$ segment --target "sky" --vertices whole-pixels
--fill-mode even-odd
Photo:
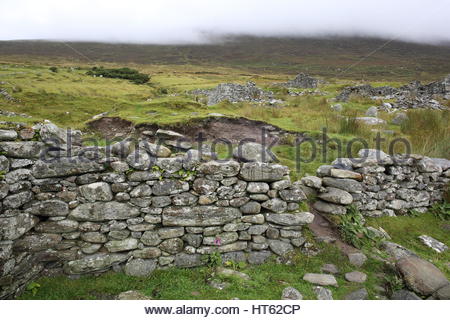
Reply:
[[[180,44],[187,43],[204,43],[219,35],[290,36],[309,37],[337,35],[342,36],[367,36],[427,43],[450,42],[450,0],[275,0],[148,0],[144,1],[134,0],[0,0],[0,40],[33,39],[40,39],[70,41],[91,41],[137,43]]]

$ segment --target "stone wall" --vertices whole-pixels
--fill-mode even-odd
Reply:
[[[219,252],[225,260],[246,261],[253,264],[262,263],[272,255],[283,256],[303,244],[302,227],[314,219],[311,213],[298,211],[300,202],[306,199],[300,185],[290,183],[288,168],[279,164],[261,163],[240,163],[232,160],[224,163],[208,159],[195,150],[173,155],[168,148],[140,141],[135,151],[127,140],[108,147],[96,147],[68,146],[62,131],[52,124],[48,123],[40,127],[19,132],[11,130],[0,130],[0,200],[0,298],[12,298],[22,290],[30,281],[44,272],[52,273],[61,272],[71,275],[103,272],[110,269],[123,270],[129,275],[146,276],[155,269],[173,266],[190,267],[202,265],[204,255]],[[42,143],[37,132],[50,138]]]
[[[398,214],[406,214],[412,210],[419,212],[424,212],[434,203],[443,200],[444,194],[448,188],[450,180],[450,161],[445,159],[433,159],[417,155],[407,155],[390,156],[380,151],[374,150],[361,150],[359,156],[362,158],[350,159],[337,159],[330,165],[321,166],[317,172],[317,177],[308,177],[302,178],[302,184],[313,193],[317,193],[317,201],[313,204],[313,208],[321,213],[338,215],[346,213],[349,205],[353,205],[361,211],[364,215],[373,217],[384,216],[394,216]]]

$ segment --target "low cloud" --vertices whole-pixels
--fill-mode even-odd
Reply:
[[[425,1],[421,0],[380,0],[376,1],[346,0],[318,0],[314,1],[290,0],[264,1],[244,0],[158,0],[146,1],[130,0],[117,2],[101,0],[83,0],[71,1],[43,0],[39,1],[25,0],[1,0],[0,5],[0,40],[27,39],[72,40],[137,43],[200,43],[207,42],[211,35],[230,34],[235,35],[244,34],[258,36],[322,36],[326,35],[355,36],[369,36],[428,43],[439,42],[450,42],[448,15],[450,11],[450,2],[446,0]]]

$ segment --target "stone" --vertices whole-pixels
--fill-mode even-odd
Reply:
[[[350,193],[359,193],[363,191],[363,188],[361,183],[356,181],[352,179],[339,179],[328,177],[324,177],[322,180],[323,185],[327,187],[332,187],[340,189],[346,191]]]
[[[322,179],[318,177],[314,176],[306,176],[308,177],[303,177],[301,180],[302,184],[303,184],[306,186],[316,189],[320,189],[322,186]]]
[[[398,290],[392,293],[391,298],[391,300],[421,300],[421,298],[419,297],[413,292],[407,290],[401,289],[402,290]]]
[[[375,106],[371,106],[371,108],[370,106],[366,112],[366,116],[371,117],[377,117],[378,115],[378,108]]]
[[[334,274],[340,273],[336,265],[332,264],[325,264],[321,267],[321,271],[325,273]]]
[[[364,273],[357,271],[352,271],[354,272],[349,272],[344,275],[345,279],[350,282],[363,283],[367,280],[367,275]]]
[[[333,300],[332,293],[330,289],[324,288],[320,286],[315,286],[313,289],[314,293],[315,293],[318,300]]]
[[[27,213],[19,213],[9,217],[5,217],[2,215],[0,215],[0,241],[5,240],[15,240],[19,238],[30,230],[38,223],[39,219]]]
[[[162,217],[164,226],[213,226],[226,224],[237,218],[240,218],[242,214],[237,208],[227,207],[205,206],[198,206],[196,207],[167,207],[163,209]]]
[[[81,132],[78,130],[73,130],[69,129],[65,130],[57,126],[48,120],[45,120],[41,125],[39,135],[42,140],[43,141],[48,144],[57,146],[69,144],[74,145],[81,145]]]
[[[319,82],[320,81],[304,73],[299,73],[293,80],[289,80],[288,82],[281,84],[282,86],[290,88],[317,88]]]
[[[256,162],[250,163],[244,163],[240,171],[240,176],[243,180],[252,182],[272,182],[280,180],[283,180],[283,177],[288,174],[289,170],[288,167],[277,164],[273,164]]]
[[[289,243],[280,240],[276,240],[270,239],[267,241],[271,250],[275,253],[280,256],[284,256],[294,250],[293,246]]]
[[[241,219],[241,221],[245,223],[258,224],[262,224],[265,222],[265,218],[264,215],[260,214],[256,214],[258,215],[253,215],[243,216]]]
[[[97,254],[91,255],[83,257],[82,259],[70,261],[64,264],[64,269],[65,273],[70,274],[84,274],[88,273],[104,271],[108,269],[114,265],[121,263],[127,260],[128,256],[127,254],[111,254],[99,253]]]
[[[204,263],[201,258],[202,258],[202,255],[198,254],[192,254],[180,253],[175,255],[175,259],[174,262],[177,267],[186,268],[196,267],[204,265]]]
[[[402,258],[412,256],[416,256],[414,253],[398,244],[391,242],[386,241],[381,244],[381,248],[390,256],[396,261],[400,260]]]
[[[241,160],[243,162],[273,162],[277,160],[271,152],[267,150],[265,146],[258,143],[252,142],[246,142],[238,145],[233,151],[233,156],[237,159]]]
[[[441,166],[432,159],[427,157],[424,157],[424,158],[418,161],[417,166],[420,172],[427,173],[437,172],[441,173],[443,171],[442,170]]]
[[[423,244],[432,249],[438,253],[442,253],[448,250],[448,246],[447,246],[443,243],[429,236],[425,235],[422,235],[418,237],[421,241]]]
[[[111,201],[113,198],[112,192],[109,184],[105,182],[97,182],[95,183],[83,185],[79,187],[79,190],[82,196],[87,200],[91,202],[100,201]]]
[[[263,99],[270,98],[271,94],[266,93],[265,91],[259,88],[252,82],[247,82],[245,85],[229,83],[221,83],[215,88],[206,92],[203,92],[203,94],[207,94],[208,98],[207,105],[214,105],[222,101],[226,100],[230,102],[249,101],[262,101]]]
[[[346,207],[344,206],[339,205],[319,200],[319,201],[314,202],[313,207],[316,210],[323,213],[327,214],[338,215],[342,215],[346,214]]]
[[[151,156],[162,158],[167,158],[171,156],[171,152],[169,148],[166,147],[159,143],[158,144],[154,144],[144,140],[139,143],[139,148],[146,150]]]
[[[39,158],[42,154],[43,156],[47,150],[47,148],[44,143],[36,141],[31,141],[11,142],[0,142],[0,150],[5,156],[14,158],[35,159]]]
[[[382,119],[375,117],[370,117],[366,116],[368,117],[356,117],[354,118],[356,121],[361,122],[367,125],[381,125],[386,124],[386,121]]]
[[[213,246],[219,246],[229,244],[234,242],[238,240],[238,236],[237,232],[224,232],[219,234],[218,234],[213,237],[206,237],[206,235],[203,239],[203,243],[204,245]]]
[[[336,112],[342,112],[343,108],[342,104],[335,104],[331,106],[331,109]]]
[[[201,164],[198,169],[198,172],[202,174],[208,175],[212,175],[217,174],[222,175],[225,177],[232,177],[238,175],[240,169],[240,165],[237,161],[230,160],[225,162],[215,161],[211,161],[204,163]]]
[[[167,252],[171,254],[175,254],[181,252],[183,249],[184,243],[183,245],[183,240],[182,240],[178,238],[174,238],[163,241],[160,245],[159,248],[163,251]]]
[[[146,170],[150,169],[155,162],[155,160],[151,158],[151,156],[143,149],[138,149],[140,148],[136,149],[127,156],[126,161],[129,166],[135,169],[140,170]]]
[[[435,297],[440,300],[450,300],[450,284],[447,284],[447,285],[441,288],[434,293],[434,297]]]
[[[292,287],[288,287],[282,290],[281,300],[302,300],[303,298],[302,294],[296,289]]]
[[[437,268],[429,262],[414,256],[407,257],[404,257],[397,261],[396,266],[399,271],[402,275],[405,282],[408,287],[420,295],[428,296],[432,294],[449,283],[445,275]]]
[[[148,246],[155,246],[159,245],[162,241],[157,231],[145,231],[142,236],[140,240],[141,240],[141,242]]]
[[[338,169],[332,168],[330,171],[331,178],[332,177],[336,178],[349,179],[353,179],[358,181],[362,181],[362,175],[356,172],[348,170]]]
[[[327,187],[325,193],[320,193],[318,196],[319,198],[328,202],[334,203],[337,204],[348,205],[352,203],[353,202],[353,198],[351,194],[346,191],[339,189],[331,187]]]
[[[132,254],[134,258],[150,259],[159,258],[157,257],[161,256],[161,251],[159,248],[153,247],[146,247],[146,248],[135,250],[132,253]]]
[[[264,182],[249,182],[247,186],[247,192],[252,193],[266,193],[268,192],[270,188],[268,184]]]
[[[117,296],[117,300],[151,300],[151,298],[139,292],[134,290],[130,290],[130,291],[123,292],[121,293]]]
[[[292,188],[281,190],[279,192],[281,198],[286,201],[291,202],[298,202],[303,201],[307,199],[306,195],[300,187],[292,187]]]
[[[182,227],[175,227],[173,228],[161,228],[157,230],[158,233],[161,239],[165,239],[174,238],[180,237],[184,235],[184,228]]]
[[[161,178],[161,173],[158,171],[135,171],[128,174],[128,180],[134,182],[140,182],[152,180],[157,180]]]
[[[212,279],[207,282],[209,286],[210,286],[215,289],[220,290],[226,289],[226,288],[230,286],[230,284],[226,282],[221,281]]]
[[[69,220],[63,219],[65,220],[53,221],[44,221],[35,226],[35,230],[36,232],[47,233],[60,233],[73,232],[77,230],[78,228],[79,223],[75,221],[71,220]]]
[[[127,251],[135,249],[138,247],[138,240],[133,238],[126,238],[128,239],[120,240],[112,240],[108,242],[105,244],[105,248],[110,252],[114,253],[115,252]]]
[[[172,174],[177,172],[181,170],[183,166],[183,158],[181,157],[175,157],[171,158],[157,158],[155,164],[158,168],[166,173],[168,173]]]
[[[10,195],[4,198],[3,202],[3,206],[6,208],[16,209],[31,201],[33,198],[33,193],[29,191],[25,191],[16,194]]]
[[[52,234],[42,233],[40,234],[30,234],[26,235],[15,241],[14,246],[14,251],[36,252],[44,250],[53,248],[62,241],[61,235],[57,234]]]
[[[366,300],[368,297],[368,293],[366,289],[364,288],[357,290],[352,292],[348,294],[343,298],[346,300]]]
[[[400,112],[396,114],[392,120],[391,123],[395,125],[400,125],[409,119],[406,113],[402,112]]]
[[[248,281],[252,279],[246,274],[245,273],[230,269],[222,267],[217,267],[215,271],[215,274],[226,277],[236,277],[246,281]]]
[[[211,180],[203,178],[196,178],[193,184],[193,190],[199,194],[205,195],[209,195],[215,192],[219,186],[220,185],[218,181]]]
[[[185,182],[186,181],[172,180],[162,180],[160,181],[156,181],[152,188],[153,192],[154,195],[159,196],[171,195],[184,192],[189,191],[189,183]]]
[[[125,265],[124,270],[125,274],[130,275],[128,276],[142,277],[146,277],[150,275],[156,268],[157,267],[157,263],[153,260],[149,259],[134,259],[130,261]]]
[[[322,274],[308,273],[304,275],[303,280],[310,283],[315,284],[322,286],[333,286],[338,287],[338,283],[333,275],[326,274]]]
[[[135,217],[141,215],[138,209],[127,204],[119,202],[112,201],[110,202],[103,202],[87,203],[81,204],[71,211],[68,217],[71,219],[78,221],[91,221],[98,222],[96,221],[119,220],[123,220]]]
[[[86,173],[95,172],[99,172],[104,170],[104,165],[81,157],[75,157],[71,158],[59,158],[53,161],[46,161],[40,160],[36,161],[32,168],[32,175],[37,179],[43,178],[60,177],[78,175]]]
[[[279,225],[286,226],[292,226],[303,225],[311,223],[314,219],[314,215],[308,212],[300,212],[296,213],[278,214],[267,213],[266,216],[266,221],[274,223]]]
[[[360,252],[355,252],[353,253],[348,253],[347,256],[349,260],[349,263],[354,266],[359,267],[363,266],[367,259],[366,255]]]
[[[287,203],[284,201],[278,198],[273,198],[262,203],[261,206],[262,207],[273,212],[280,213],[282,213],[286,211],[287,209]]]
[[[262,250],[264,251],[253,251],[248,254],[248,261],[249,263],[254,265],[258,265],[262,264],[267,261],[268,258],[272,255],[270,251],[266,251]]]
[[[14,141],[18,136],[17,132],[13,130],[6,130],[0,129],[0,141]]]
[[[239,208],[243,214],[258,214],[261,210],[261,204],[255,201],[252,201],[248,202]]]

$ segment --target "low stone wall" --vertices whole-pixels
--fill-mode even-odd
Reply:
[[[358,159],[337,159],[330,165],[321,166],[317,171],[317,177],[306,177],[301,180],[306,189],[311,188],[311,192],[317,193],[317,201],[313,204],[313,208],[321,213],[338,215],[345,214],[349,205],[353,205],[361,211],[364,215],[373,217],[384,216],[394,216],[398,214],[405,214],[412,210],[424,212],[434,203],[443,200],[444,192],[448,188],[450,180],[450,161],[445,159],[433,159],[417,155],[400,155],[392,157],[380,151],[374,150],[361,150]]]
[[[246,261],[252,264],[262,263],[273,254],[283,256],[304,244],[301,228],[314,219],[311,213],[298,211],[299,205],[306,197],[299,185],[290,183],[288,168],[278,164],[205,161],[196,149],[171,157],[171,151],[165,147],[152,144],[140,144],[134,152],[127,142],[115,144],[110,148],[99,148],[61,145],[49,147],[52,143],[36,141],[36,133],[0,130],[0,169],[1,173],[0,190],[1,207],[0,222],[0,298],[12,298],[23,289],[26,284],[45,270],[62,271],[69,275],[103,272],[110,269],[123,270],[129,275],[144,276],[156,269],[173,266],[192,267],[204,264],[202,256],[217,252],[226,260]],[[49,125],[40,129],[41,136],[50,130],[57,141],[59,131]]]

